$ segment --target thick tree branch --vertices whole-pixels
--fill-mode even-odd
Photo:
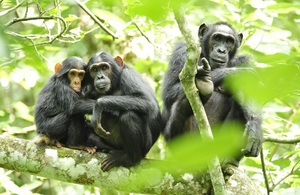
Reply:
[[[186,96],[190,103],[198,125],[199,130],[201,137],[205,140],[212,140],[213,138],[212,132],[203,106],[200,99],[195,83],[195,78],[197,67],[199,57],[201,52],[199,47],[196,45],[197,41],[194,40],[190,31],[188,25],[184,16],[185,15],[182,9],[174,11],[175,17],[180,30],[185,39],[187,46],[188,55],[187,56],[187,61],[179,77],[183,87]],[[209,170],[215,194],[217,195],[221,194],[225,194],[225,183],[220,164],[219,160],[216,156],[208,165]]]
[[[106,172],[102,172],[100,162],[104,159],[105,155],[104,153],[97,153],[93,155],[87,153],[87,152],[63,148],[49,147],[39,146],[31,141],[14,138],[2,135],[0,138],[1,147],[0,148],[0,167],[17,171],[24,172],[49,178],[68,182],[94,186],[99,187],[131,192],[141,192],[143,193],[154,192],[153,185],[157,185],[158,183],[150,181],[143,177],[144,175],[139,175],[132,173],[128,169],[120,167],[115,169],[114,171]],[[143,164],[138,168],[132,170],[136,171],[141,170]],[[157,175],[160,177],[157,181],[162,179],[163,175],[161,173]],[[142,170],[146,172],[151,170]]]
[[[28,173],[52,179],[104,188],[113,189],[121,191],[142,193],[163,194],[202,194],[209,191],[202,183],[198,182],[203,180],[198,178],[195,180],[193,175],[189,174],[185,174],[181,177],[176,179],[171,175],[157,168],[157,164],[163,164],[163,170],[167,170],[169,165],[165,161],[145,160],[139,165],[129,169],[121,167],[112,169],[108,172],[102,172],[100,163],[105,157],[105,153],[97,153],[93,155],[87,153],[87,152],[62,148],[39,146],[31,141],[0,135],[0,167],[11,170]],[[226,184],[226,189],[233,194],[249,194],[256,195],[260,194],[256,186],[242,171],[233,166],[234,172]]]

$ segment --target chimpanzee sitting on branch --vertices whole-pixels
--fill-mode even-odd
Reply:
[[[238,122],[244,125],[244,137],[246,141],[245,148],[238,152],[241,153],[235,158],[238,162],[244,153],[245,156],[257,156],[262,148],[262,135],[261,124],[262,120],[259,113],[255,113],[254,108],[247,104],[247,102],[242,105],[238,103],[230,92],[224,86],[223,79],[237,71],[239,68],[247,66],[249,62],[249,57],[245,55],[236,55],[237,51],[241,44],[243,37],[242,33],[237,33],[233,27],[227,23],[223,22],[219,22],[211,25],[203,24],[199,27],[198,36],[200,40],[201,52],[198,68],[198,72],[195,81],[209,121],[210,125],[221,124],[228,122]],[[191,107],[185,95],[178,77],[186,61],[187,56],[186,45],[180,41],[176,46],[169,62],[169,68],[165,74],[162,94],[164,103],[163,118],[166,122],[166,126],[164,130],[164,136],[166,140],[170,140],[188,131],[196,129],[194,117]],[[200,81],[206,81],[205,85],[201,84]],[[211,89],[211,80],[213,83],[213,91]]]
[[[101,164],[102,170],[106,171],[116,166],[123,166],[128,167],[134,165],[143,159],[157,139],[162,128],[162,120],[159,107],[153,91],[137,72],[123,63],[123,60],[119,57],[114,58],[110,55],[104,52],[99,52],[92,56],[88,63],[87,71],[87,75],[90,79],[86,94],[87,97],[97,99],[96,103],[93,110],[93,115],[91,121],[95,131],[101,138],[101,142],[109,147],[113,148]]]
[[[55,69],[56,74],[52,76],[48,82],[44,87],[39,94],[35,108],[35,121],[38,135],[35,139],[35,143],[45,143],[48,145],[55,145],[58,147],[65,146],[70,148],[84,150],[90,153],[96,153],[96,148],[90,146],[96,146],[96,144],[87,144],[88,140],[98,140],[98,136],[94,134],[86,122],[84,114],[91,113],[96,100],[90,100],[83,97],[82,92],[82,82],[84,78],[86,64],[80,57],[71,57],[61,62],[56,64]]]

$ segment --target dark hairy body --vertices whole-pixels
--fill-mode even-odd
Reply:
[[[162,120],[158,104],[153,91],[137,72],[125,65],[120,57],[115,58],[104,52],[98,52],[88,61],[88,74],[90,78],[88,89],[86,95],[90,98],[97,100],[93,110],[93,115],[91,120],[94,130],[101,138],[101,142],[110,148],[107,158],[102,163],[102,169],[106,171],[116,166],[123,166],[128,167],[134,165],[143,159],[157,139],[162,128]]]
[[[96,151],[94,145],[90,145],[86,142],[90,136],[93,137],[93,133],[84,116],[87,113],[91,113],[96,100],[93,100],[84,98],[81,92],[82,84],[84,78],[86,65],[82,59],[77,57],[70,57],[62,62],[62,64],[59,63],[55,66],[56,74],[51,77],[39,94],[35,108],[35,121],[38,135],[34,142],[39,143],[45,143],[51,145],[55,145],[59,147],[64,146],[76,149],[84,150],[90,153],[95,153]]]
[[[199,56],[198,71],[195,81],[210,124],[212,126],[229,122],[239,123],[245,127],[242,129],[244,136],[245,144],[235,157],[237,163],[242,156],[257,156],[261,150],[262,144],[262,135],[261,124],[262,120],[259,112],[253,107],[251,103],[246,101],[241,106],[224,84],[225,78],[234,74],[239,71],[248,69],[249,57],[245,55],[236,55],[237,51],[241,44],[243,36],[241,33],[237,33],[229,24],[222,22],[210,25],[202,24],[199,28],[198,34],[201,47],[201,55]],[[188,131],[192,131],[196,129],[195,123],[193,118],[194,116],[190,105],[185,95],[178,77],[186,61],[187,55],[186,44],[181,42],[176,45],[171,57],[169,64],[169,68],[165,75],[162,94],[164,103],[163,114],[163,118],[166,124],[164,131],[164,136],[167,141],[172,140]],[[208,70],[203,75],[203,67],[211,67],[204,69]],[[201,80],[206,82],[199,83]]]

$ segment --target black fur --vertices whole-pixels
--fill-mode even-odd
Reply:
[[[140,75],[131,68],[121,64],[111,56],[105,52],[97,53],[88,61],[88,70],[91,65],[106,62],[110,64],[112,75],[110,78],[110,89],[104,92],[99,93],[96,86],[98,81],[103,80],[102,72],[98,72],[98,76],[94,78],[90,78],[87,94],[91,97],[98,99],[93,111],[92,123],[95,130],[101,137],[102,142],[113,148],[110,152],[107,157],[102,163],[102,169],[106,171],[115,166],[122,166],[129,167],[139,162],[145,156],[157,139],[162,128],[162,120],[158,104],[153,91]],[[97,128],[97,123],[101,124],[103,128],[109,132],[109,135],[103,135]],[[88,71],[86,75],[90,76],[91,75]]]
[[[211,96],[205,101],[202,100],[210,125],[213,125],[230,121],[236,121],[244,125],[244,134],[247,141],[245,148],[242,151],[245,156],[257,156],[261,150],[262,144],[261,118],[260,113],[256,113],[251,105],[246,102],[242,107],[234,98],[229,91],[224,88],[223,83],[224,78],[239,70],[239,68],[248,66],[250,58],[245,55],[237,55],[237,51],[242,42],[242,33],[238,34],[233,27],[224,22],[209,25],[204,24],[200,26],[198,34],[202,51],[200,57],[207,59],[212,68],[210,73],[214,86],[214,90]],[[169,63],[169,68],[166,73],[164,79],[162,95],[164,104],[163,113],[163,118],[166,124],[164,131],[165,140],[171,140],[187,131],[192,130],[196,128],[193,113],[184,92],[178,77],[186,61],[187,55],[186,44],[181,42],[176,44]],[[214,34],[221,34],[221,38],[228,37],[233,44],[228,46],[224,40],[219,41],[213,40]],[[199,66],[202,66],[202,60],[199,60]],[[211,59],[213,55],[218,61]],[[196,76],[196,82],[199,77]],[[215,46],[220,48],[215,49]]]
[[[44,87],[39,94],[35,108],[35,121],[37,129],[37,133],[40,135],[47,135],[50,139],[55,140],[66,146],[77,146],[86,145],[87,140],[91,129],[86,122],[84,114],[91,113],[96,100],[85,99],[82,94],[74,91],[70,86],[70,82],[67,75],[70,69],[84,70],[86,66],[85,62],[81,58],[75,57],[70,57],[62,62],[62,66],[57,74],[53,75]]]

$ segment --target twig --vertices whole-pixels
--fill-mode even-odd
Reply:
[[[276,143],[289,144],[295,144],[300,142],[300,137],[290,138],[281,138],[269,136],[264,136],[264,142],[272,142]]]
[[[150,44],[154,46],[154,45],[147,36],[140,28],[136,23],[137,22],[133,22],[133,24],[138,30],[141,34]]]
[[[300,165],[299,167],[295,169],[295,168],[300,161],[297,161],[297,162],[293,167],[291,171],[277,182],[274,184],[273,185],[270,189],[270,191],[273,191],[275,188],[277,186],[284,180],[288,177],[290,176],[297,171],[300,170]]]
[[[77,5],[92,18],[94,21],[96,23],[107,33],[111,36],[114,38],[112,39],[117,39],[118,37],[101,22],[87,7],[78,0],[76,0]]]
[[[15,10],[22,5],[24,1],[22,1],[15,6],[9,9],[2,12],[0,12],[0,16],[2,16],[6,14]],[[2,2],[1,0],[0,4]]]
[[[36,45],[46,44],[53,43],[56,39],[64,34],[67,28],[67,24],[63,17],[57,16],[53,16],[53,15],[51,16],[39,16],[35,17],[21,18],[16,18],[4,25],[6,28],[16,23],[25,21],[36,20],[44,20],[59,19],[63,25],[63,29],[55,36],[51,40],[37,44]]]
[[[263,148],[260,153],[260,155],[262,167],[263,174],[266,188],[267,190],[267,195],[271,194],[270,193],[270,189],[267,176],[265,164],[264,159]]]

